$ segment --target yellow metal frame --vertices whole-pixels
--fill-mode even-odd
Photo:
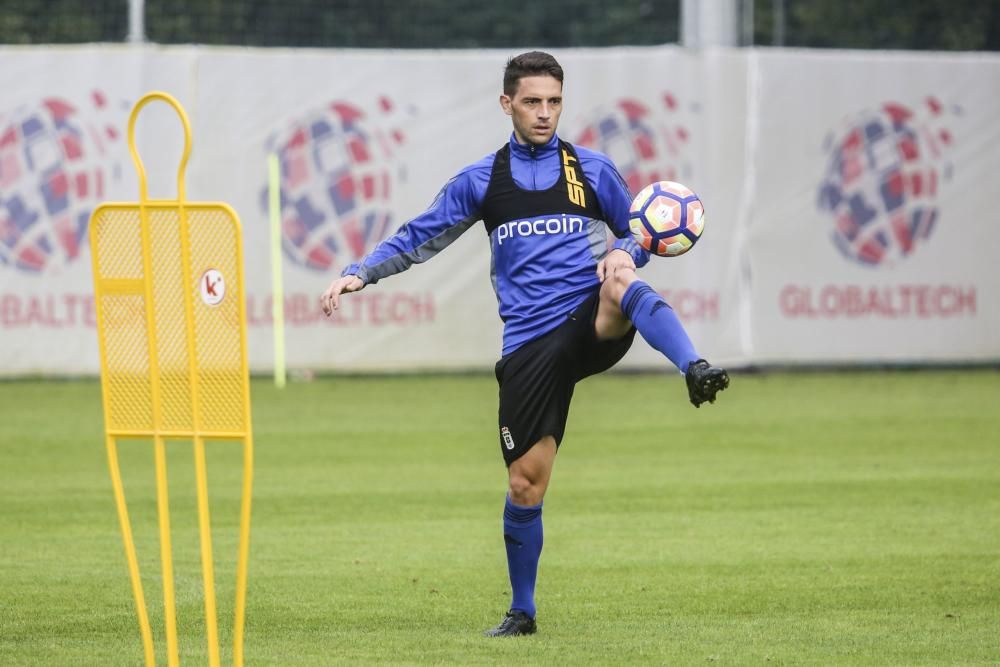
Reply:
[[[152,92],[139,99],[129,117],[128,143],[139,176],[140,200],[136,203],[105,203],[93,211],[90,233],[100,351],[107,455],[147,666],[155,665],[154,645],[124,491],[117,447],[119,439],[152,439],[154,451],[168,665],[179,665],[166,460],[166,440],[190,439],[193,444],[209,664],[220,664],[205,446],[206,440],[241,440],[244,449],[233,644],[233,665],[242,666],[250,527],[253,454],[247,359],[242,237],[238,215],[224,203],[190,203],[185,200],[184,175],[191,148],[191,130],[187,115],[175,98],[163,92]],[[176,200],[149,200],[145,170],[135,144],[135,124],[141,109],[154,100],[171,105],[183,124],[185,143],[178,171]],[[218,263],[228,268],[226,294],[230,300],[223,309],[198,298],[199,278],[206,267],[216,269]]]

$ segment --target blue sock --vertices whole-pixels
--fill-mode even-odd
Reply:
[[[536,614],[534,594],[538,564],[543,543],[542,504],[525,507],[514,505],[508,496],[505,503],[503,524],[509,575],[513,593],[511,608],[523,611],[533,618]]]
[[[688,364],[700,358],[677,316],[665,300],[646,283],[636,279],[626,290],[622,300],[622,310],[645,340],[677,366],[682,372],[686,372]]]

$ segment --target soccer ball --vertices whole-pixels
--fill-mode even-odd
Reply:
[[[658,181],[647,186],[640,191],[631,204],[629,224],[632,235],[641,247],[656,255],[670,257],[679,256],[690,250],[700,237],[704,228],[704,208],[698,196],[688,187],[672,181]]]

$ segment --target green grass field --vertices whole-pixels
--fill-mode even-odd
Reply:
[[[479,632],[499,620],[509,600],[500,524],[506,477],[496,444],[496,387],[492,377],[335,378],[291,385],[281,393],[262,380],[253,384],[256,461],[246,651],[248,665],[409,664],[741,664],[1000,665],[1000,374],[994,371],[738,375],[718,404],[694,411],[679,377],[607,375],[580,384],[545,508],[545,543],[539,579],[539,634],[530,638],[486,639]],[[105,457],[99,385],[82,382],[0,382],[0,665],[136,665],[143,657]],[[171,442],[169,462],[182,663],[206,663],[190,444]],[[239,468],[237,447],[223,442],[210,449],[209,467],[225,662],[230,656]],[[126,484],[160,659],[164,649],[151,446],[136,442],[122,445]]]

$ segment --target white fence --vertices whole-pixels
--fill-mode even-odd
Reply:
[[[277,151],[283,163],[286,325],[289,367],[350,370],[488,367],[499,355],[501,330],[489,278],[489,247],[478,225],[435,259],[346,299],[336,319],[322,317],[317,299],[332,277],[430,202],[447,178],[504,143],[511,129],[497,102],[506,51],[315,51],[91,46],[0,49],[0,375],[94,373],[98,368],[86,219],[99,200],[135,201],[138,186],[124,136],[130,105],[149,89],[167,90],[183,102],[193,120],[194,148],[186,179],[189,200],[227,200],[245,224],[251,368],[271,368],[270,269],[266,207],[267,154]],[[935,361],[994,361],[1000,359],[1000,216],[993,198],[1000,160],[1000,56],[779,50],[700,50],[659,47],[556,51],[567,75],[561,137],[608,152],[634,188],[663,177],[682,181],[700,193],[708,209],[706,235],[692,253],[677,259],[655,259],[640,273],[668,296],[704,356],[725,364]],[[139,120],[139,144],[156,198],[173,196],[182,133],[168,110],[152,108]],[[633,367],[659,365],[658,356],[639,341],[623,363]]]

